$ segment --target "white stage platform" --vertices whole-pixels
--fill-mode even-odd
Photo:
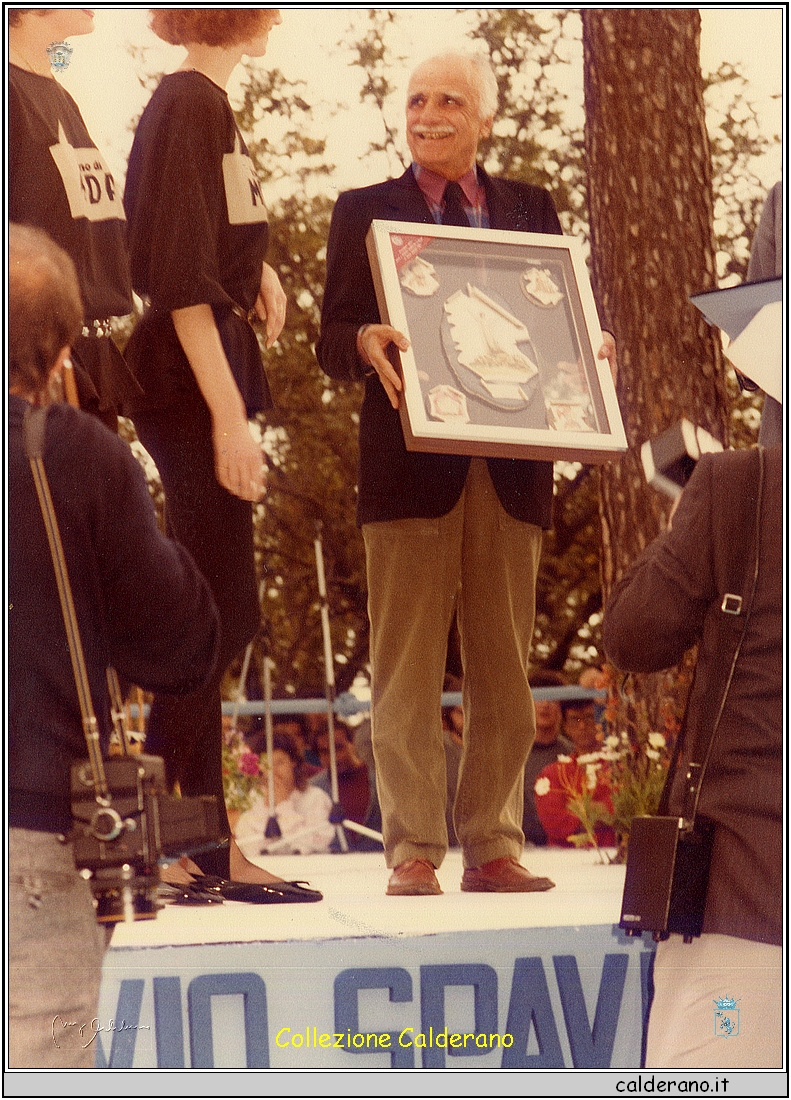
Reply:
[[[257,906],[230,902],[206,908],[167,906],[155,920],[116,926],[104,968],[96,1065],[111,1068],[466,1068],[637,1068],[639,1064],[646,975],[654,944],[625,938],[617,929],[624,868],[600,865],[594,853],[536,848],[525,852],[524,862],[535,873],[552,876],[557,888],[544,894],[501,895],[460,893],[461,855],[452,851],[437,874],[445,894],[426,898],[385,897],[387,874],[381,854],[267,857],[265,866],[284,877],[307,879],[325,895],[321,903]]]

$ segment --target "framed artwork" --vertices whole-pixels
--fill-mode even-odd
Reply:
[[[411,349],[400,355],[404,390],[400,410],[406,444],[409,450],[505,457],[602,463],[628,449],[608,362],[596,359],[602,336],[580,241],[571,237],[374,220],[366,241],[382,319],[408,337]]]

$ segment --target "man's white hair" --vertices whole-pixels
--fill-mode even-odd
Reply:
[[[497,80],[491,63],[487,57],[480,53],[472,53],[459,55],[467,58],[472,66],[478,91],[478,101],[481,120],[489,120],[494,118],[497,112],[499,104],[499,90]]]
[[[487,56],[480,52],[467,52],[459,50],[451,50],[425,58],[414,71],[432,62],[452,59],[462,62],[470,67],[474,86],[477,93],[479,116],[482,121],[493,119],[497,112],[499,103],[499,90],[495,73]]]

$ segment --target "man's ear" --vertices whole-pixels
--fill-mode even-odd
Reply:
[[[492,117],[488,119],[481,120],[480,137],[482,139],[488,138],[490,135],[492,130],[494,118]]]

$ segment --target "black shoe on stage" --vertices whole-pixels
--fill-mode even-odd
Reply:
[[[240,901],[255,904],[272,904],[317,902],[324,899],[319,891],[311,889],[308,884],[296,881],[285,881],[269,874],[272,882],[244,881],[231,875],[231,848],[235,848],[237,876],[249,868],[252,877],[257,878],[262,870],[241,855],[234,840],[226,841],[195,856],[194,860],[181,861],[183,869],[191,876],[192,884],[200,891],[208,893],[220,900]]]
[[[157,888],[157,897],[161,902],[170,904],[188,906],[204,906],[222,904],[224,899],[220,895],[203,889],[195,883],[176,884],[162,881]]]
[[[247,883],[228,880],[209,875],[194,875],[195,884],[201,892],[213,894],[221,899],[256,904],[274,904],[304,902],[317,902],[323,900],[323,894],[300,882],[277,881],[272,883]]]

